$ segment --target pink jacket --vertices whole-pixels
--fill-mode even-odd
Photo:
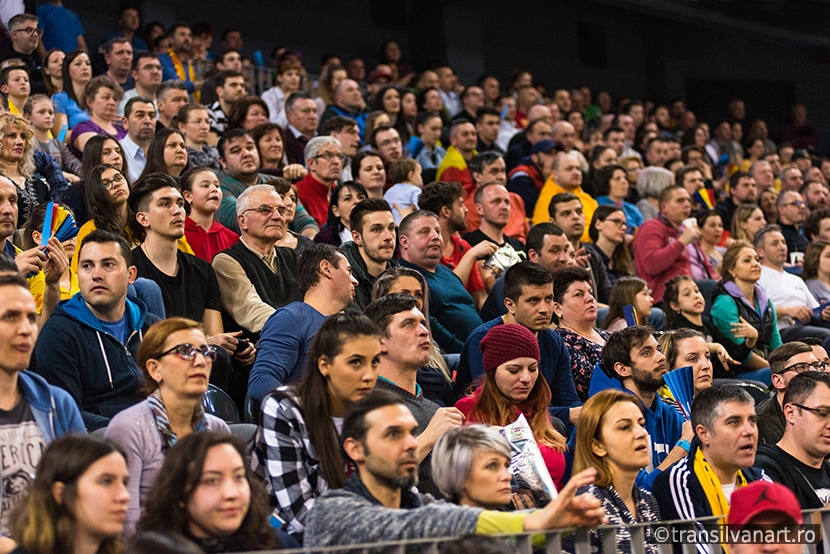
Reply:
[[[633,242],[633,253],[638,276],[647,282],[651,290],[655,303],[661,301],[665,291],[665,285],[671,278],[682,275],[690,275],[690,264],[689,255],[685,247],[678,239],[680,234],[662,215],[645,223],[638,229]]]

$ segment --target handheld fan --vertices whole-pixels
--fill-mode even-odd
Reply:
[[[624,305],[623,308],[623,314],[628,327],[635,326],[639,325],[639,322],[636,309],[633,305]]]
[[[682,414],[686,420],[690,420],[691,416],[691,405],[694,395],[694,378],[693,369],[690,365],[667,372],[664,376],[665,383],[676,402]]]
[[[61,242],[69,240],[77,236],[79,231],[78,227],[74,218],[64,207],[57,205],[52,201],[47,204],[41,236],[40,246],[46,246],[50,238],[54,236]]]

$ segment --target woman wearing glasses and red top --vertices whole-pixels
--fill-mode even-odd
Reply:
[[[202,431],[217,431],[229,433],[229,428],[223,421],[203,411],[202,398],[208,388],[212,365],[216,358],[216,347],[208,345],[204,334],[197,322],[182,318],[172,318],[155,323],[147,332],[138,350],[137,363],[143,370],[144,377],[141,391],[148,396],[145,400],[121,412],[111,419],[104,436],[120,445],[127,453],[130,478],[129,486],[130,496],[125,534],[132,534],[141,514],[141,506],[163,463],[166,451],[181,438],[193,432]]]

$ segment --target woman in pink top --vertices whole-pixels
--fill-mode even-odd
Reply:
[[[480,342],[485,372],[483,383],[470,395],[458,401],[455,406],[464,414],[466,423],[481,423],[489,425],[504,426],[515,422],[520,414],[524,414],[532,431],[545,463],[557,490],[561,489],[565,465],[564,453],[567,440],[552,427],[547,408],[551,399],[551,391],[545,378],[539,379],[539,368],[540,352],[537,337],[524,326],[513,324],[495,325]]]

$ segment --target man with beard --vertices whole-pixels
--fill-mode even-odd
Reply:
[[[751,174],[744,172],[737,172],[729,178],[729,198],[717,203],[715,209],[721,216],[724,229],[731,229],[733,215],[740,204],[757,203],[757,186],[754,178]]]
[[[695,435],[689,454],[666,471],[655,480],[652,491],[658,502],[663,520],[690,520],[712,516],[727,516],[733,491],[743,487],[750,482],[769,479],[763,471],[754,467],[758,436],[753,399],[744,389],[733,385],[715,385],[701,392],[694,399],[691,409],[691,420]],[[711,552],[708,544],[697,544],[697,551],[702,554]]]
[[[826,210],[830,205],[830,190],[827,185],[822,182],[813,180],[806,182],[799,191],[806,205],[808,214],[818,210]]]
[[[224,134],[217,145],[222,171],[217,173],[222,193],[222,201],[216,213],[216,219],[222,224],[238,233],[240,232],[236,209],[237,198],[249,187],[267,182],[274,177],[259,173],[260,165],[260,157],[253,137],[249,131],[242,129],[232,129]],[[318,233],[319,227],[299,201],[290,230],[312,238]]]
[[[456,381],[456,389],[463,392],[471,382],[475,381],[484,375],[483,357],[479,344],[490,329],[501,324],[516,324],[524,326],[536,335],[541,353],[539,368],[540,374],[548,383],[552,392],[550,414],[565,424],[577,423],[581,407],[572,376],[570,358],[567,348],[559,334],[549,328],[553,312],[553,277],[543,266],[523,260],[507,270],[504,275],[505,305],[507,313],[484,323],[473,331],[465,344],[458,367]]]
[[[437,215],[433,211],[419,210],[402,219],[399,230],[401,265],[416,270],[421,273],[428,285],[430,313],[451,333],[462,341],[466,341],[470,333],[482,323],[472,297],[465,289],[462,282],[451,270],[440,263],[444,247],[443,237]]]
[[[694,436],[692,426],[689,421],[684,422],[682,417],[676,409],[663,401],[657,392],[664,384],[664,374],[668,371],[665,357],[659,350],[652,328],[644,326],[632,326],[611,334],[602,351],[602,365],[594,371],[589,391],[589,397],[608,388],[622,389],[637,397],[644,407],[645,426],[649,433],[652,452],[652,463],[638,475],[637,483],[648,491],[659,476],[673,464],[683,459],[690,450],[690,442]]]
[[[478,259],[490,257],[499,247],[489,241],[481,241],[473,248],[467,240],[460,237],[459,233],[466,229],[467,208],[463,198],[463,190],[458,183],[432,182],[425,186],[419,198],[419,207],[437,214],[444,246],[440,262],[455,273],[473,298],[477,307],[481,306],[486,298],[487,293],[477,266]]]
[[[192,43],[192,31],[188,23],[176,23],[167,31],[172,40],[172,45],[168,52],[158,55],[163,69],[163,80],[180,80],[191,95],[203,86],[203,80],[196,80],[196,74],[192,65],[189,60]]]
[[[372,291],[376,278],[385,270],[398,264],[395,258],[396,230],[392,210],[388,203],[381,198],[367,198],[357,203],[353,208],[350,215],[350,228],[353,240],[342,244],[340,249],[347,258],[357,282],[352,309],[362,312],[372,300]]]
[[[435,501],[434,497],[417,493],[413,488],[418,482],[419,440],[427,430],[418,435],[419,422],[399,395],[383,390],[376,390],[351,406],[343,421],[342,443],[345,454],[357,467],[341,489],[330,490],[319,497],[307,520],[304,545],[308,547],[316,547],[424,538],[455,537],[470,534],[500,534],[510,532],[529,532],[546,529],[598,525],[605,515],[599,499],[588,495],[575,496],[576,488],[594,482],[595,470],[591,469],[573,476],[557,497],[541,510],[505,513]]]

